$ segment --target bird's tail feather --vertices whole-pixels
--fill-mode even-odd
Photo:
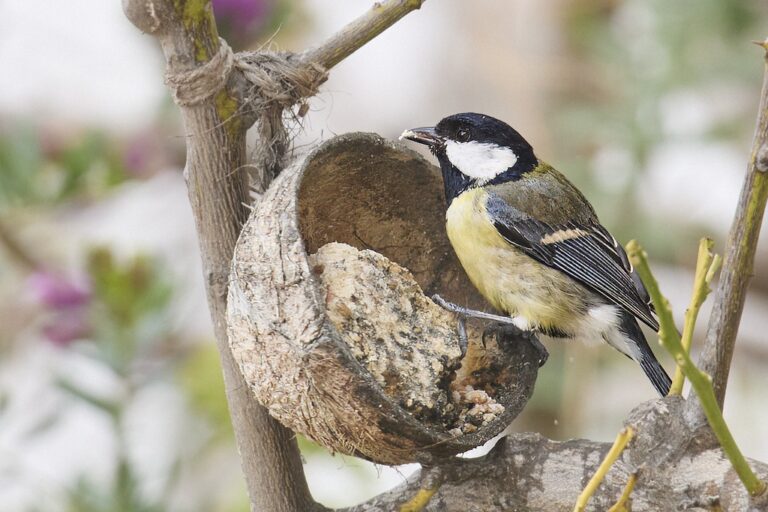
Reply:
[[[642,357],[639,363],[644,372],[651,382],[657,391],[662,397],[666,396],[669,392],[671,384],[671,379],[658,362],[653,354],[648,350]]]
[[[635,345],[637,350],[630,357],[636,360],[657,391],[662,397],[667,395],[671,386],[671,379],[656,358],[647,342],[643,333],[638,324],[636,319],[627,313],[622,319],[621,324],[621,328]]]

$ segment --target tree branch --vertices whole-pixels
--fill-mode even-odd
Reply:
[[[388,28],[390,26],[409,13],[420,8],[425,0],[388,0],[380,2],[376,2],[370,10],[343,28],[318,47],[308,50],[301,54],[301,59],[305,62],[312,62],[322,65],[325,69],[330,69]]]
[[[226,301],[230,263],[237,238],[250,210],[245,205],[250,202],[247,175],[240,171],[246,162],[245,133],[253,121],[248,110],[242,108],[249,93],[248,83],[240,72],[232,71],[223,90],[211,92],[211,96],[193,104],[180,105],[187,136],[187,159],[185,173],[190,201],[197,228],[209,305],[221,361],[230,412],[243,470],[253,510],[276,511],[305,511],[322,508],[312,500],[304,477],[301,460],[293,433],[271,418],[266,410],[256,402],[232,357],[226,333]],[[168,76],[194,72],[210,63],[220,52],[219,37],[209,0],[123,0],[124,13],[140,30],[158,37],[166,59]],[[375,5],[371,11],[345,28],[323,45],[305,55],[307,64],[318,63],[329,69],[409,12],[420,7],[422,1],[389,1]]]
[[[609,510],[625,493],[627,482],[636,474],[631,496],[632,510],[712,510],[735,511],[764,509],[765,501],[750,502],[750,497],[733,473],[731,466],[719,448],[702,448],[709,431],[691,431],[682,418],[685,403],[679,396],[642,403],[631,415],[626,424],[637,432],[632,443],[612,466],[590,501],[589,510]],[[423,510],[427,512],[463,512],[474,510],[487,512],[517,510],[571,512],[582,489],[590,475],[594,474],[612,444],[587,440],[551,441],[537,434],[512,434],[501,441],[487,456],[476,459],[459,459],[441,468],[443,480]],[[415,474],[404,484],[365,503],[349,508],[345,512],[388,512],[399,509],[424,488],[423,474]],[[760,477],[768,476],[768,465],[750,460]]]
[[[749,282],[752,275],[756,247],[768,195],[768,138],[768,41],[760,44],[766,51],[766,71],[761,96],[756,130],[748,168],[724,254],[724,262],[711,313],[705,344],[699,360],[699,367],[711,376],[717,403],[722,408],[737,334]],[[695,400],[691,400],[691,411],[700,422],[704,421],[703,411],[697,405]]]
[[[239,232],[249,213],[246,204],[250,201],[246,173],[231,171],[241,168],[246,159],[245,128],[230,118],[238,103],[237,95],[229,87],[200,104],[181,107],[187,138],[187,160],[185,171],[189,197],[197,229],[209,306],[220,356],[228,403],[247,487],[254,510],[272,510],[279,511],[310,510],[315,507],[302,472],[302,464],[293,433],[272,419],[253,397],[232,357],[228,344],[225,319],[227,286],[230,261]],[[123,6],[127,15],[140,29],[158,35],[164,52],[169,74],[188,71],[203,65],[218,52],[219,40],[209,3],[196,1],[124,0]]]

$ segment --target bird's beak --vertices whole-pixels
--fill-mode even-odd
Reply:
[[[429,146],[430,148],[434,148],[443,144],[445,139],[437,134],[434,127],[421,127],[406,130],[400,135],[399,140],[406,139]]]

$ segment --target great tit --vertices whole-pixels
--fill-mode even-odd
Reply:
[[[591,204],[562,174],[536,156],[531,145],[514,129],[498,119],[477,113],[461,113],[444,118],[434,127],[415,128],[404,131],[401,137],[428,146],[439,162],[444,183],[447,235],[465,271],[473,284],[493,307],[507,315],[506,319],[521,330],[537,332],[546,336],[592,342],[604,341],[639,364],[660,395],[665,396],[670,389],[671,380],[653,354],[638,324],[638,319],[655,331],[659,329],[647,291],[632,267],[623,248],[600,223]],[[488,318],[494,316],[455,307],[462,314]]]

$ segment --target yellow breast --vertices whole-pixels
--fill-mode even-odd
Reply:
[[[537,262],[513,246],[501,237],[487,213],[485,205],[487,194],[482,188],[468,190],[453,200],[446,213],[446,226],[449,239],[462,265],[471,281],[484,297],[497,309],[511,316],[520,316],[526,319],[532,327],[539,326],[562,325],[562,319],[567,318],[577,305],[576,295],[580,295],[578,286],[561,273]]]
[[[446,213],[446,226],[448,237],[461,263],[473,284],[488,301],[496,308],[503,310],[502,303],[498,288],[492,284],[498,273],[498,268],[492,264],[493,256],[496,251],[504,250],[506,243],[494,227],[487,215],[485,207],[486,193],[480,189],[472,189],[463,193],[453,200]]]

